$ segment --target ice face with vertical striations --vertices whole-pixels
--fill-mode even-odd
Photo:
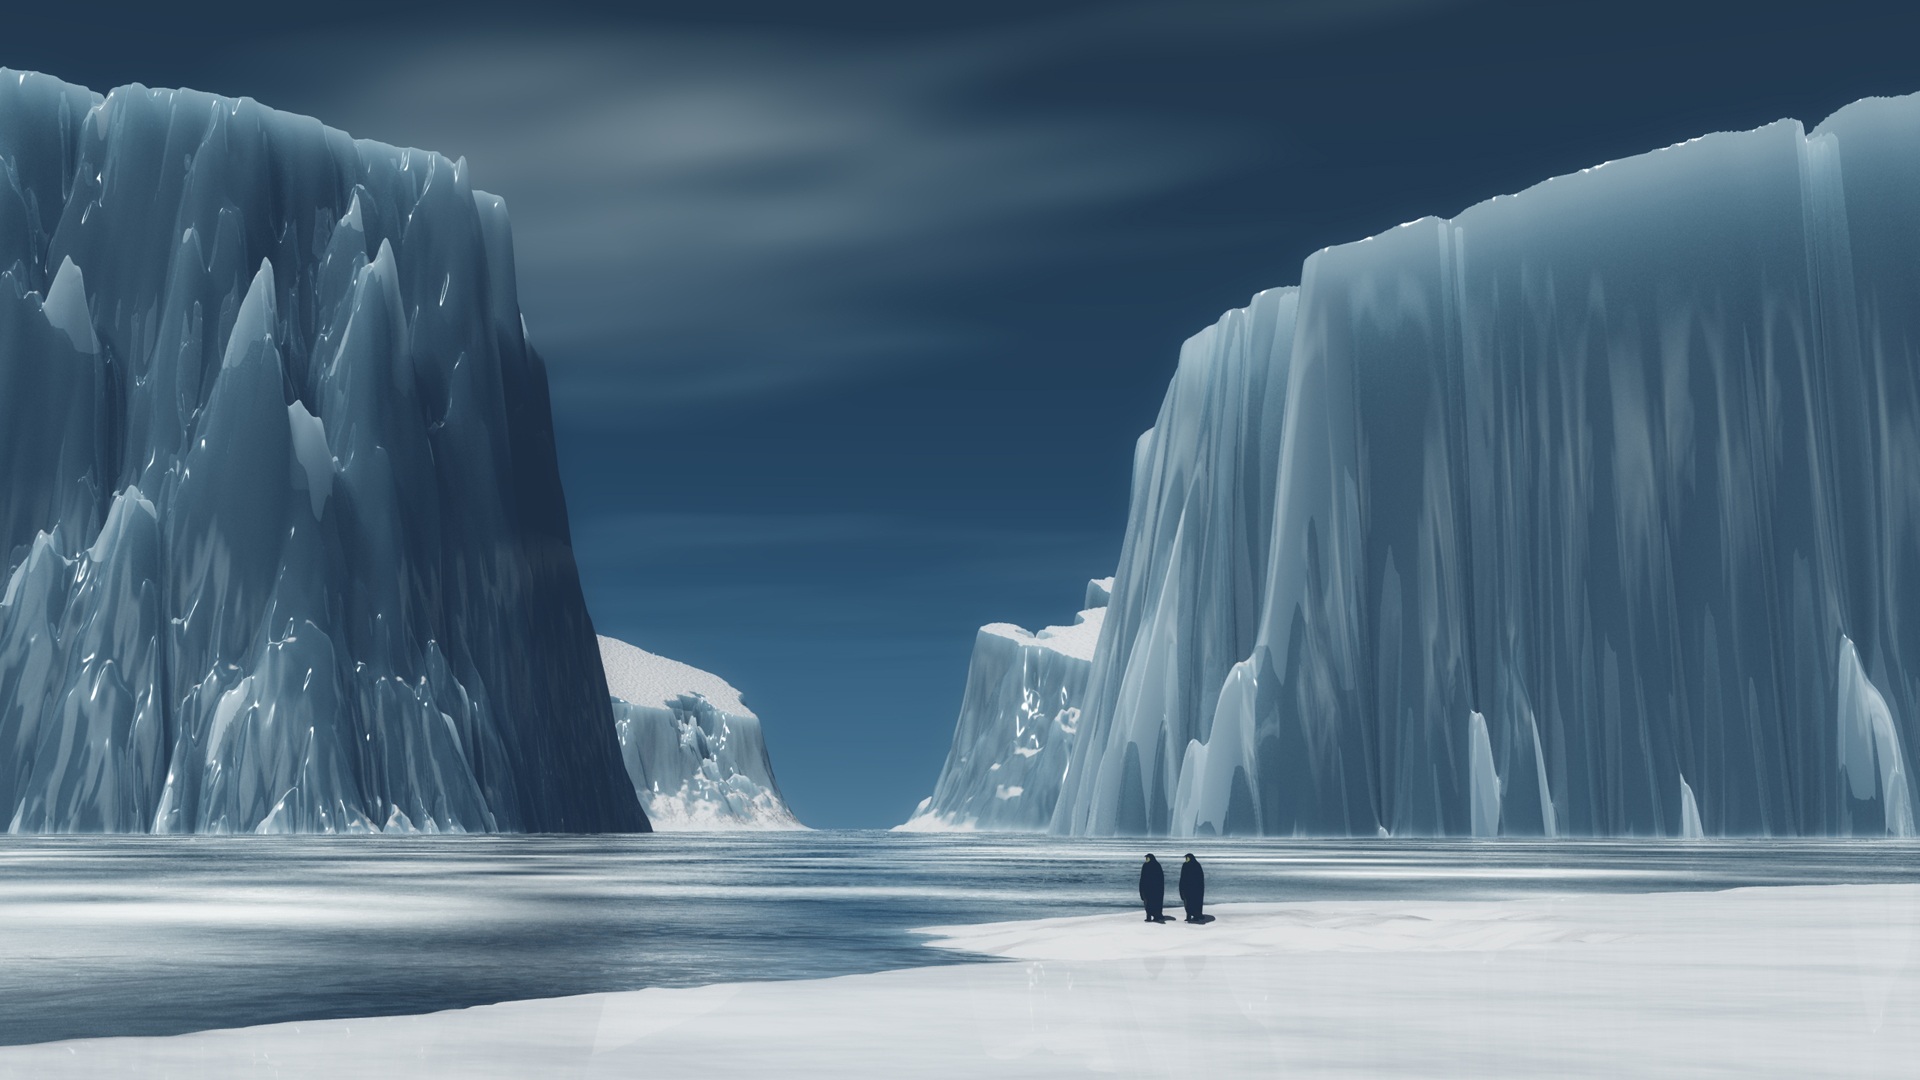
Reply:
[[[719,676],[603,635],[597,638],[612,700],[617,735],[627,773],[655,829],[673,831],[737,828],[803,828],[785,803],[776,783],[758,716],[747,708],[736,689]]]
[[[1118,574],[1112,579],[1103,640],[1093,662],[1083,711],[1097,701],[1104,713],[1093,731],[1101,749],[1118,745],[1125,784],[1145,784],[1138,748],[1186,747],[1202,733],[1199,717],[1212,715],[1228,669],[1249,652],[1258,626],[1279,457],[1278,417],[1284,405],[1297,299],[1295,289],[1277,289],[1261,294],[1187,342],[1157,421],[1136,443],[1131,513]],[[1177,784],[1156,789],[1156,803],[1125,804],[1124,815],[1098,821],[1099,832],[1141,833],[1163,828]],[[1080,764],[1064,778],[1062,812],[1071,821],[1087,775]],[[1073,761],[1094,748],[1083,738]],[[1190,769],[1183,773],[1192,785],[1202,770]]]
[[[646,829],[646,819],[622,773],[594,638],[577,580],[557,474],[544,368],[523,337],[506,212],[500,200],[472,188],[464,162],[352,139],[313,120],[196,92],[124,87],[105,97],[41,76],[0,70],[0,551],[7,575],[0,601],[0,817],[10,831],[557,831]]]
[[[977,635],[952,747],[932,795],[920,803],[901,831],[993,830],[1038,831],[1047,828],[1079,727],[1082,702],[1114,579],[1090,580],[1083,609],[1072,625],[1048,627],[1035,634],[1007,623],[985,625]]]
[[[1860,100],[1808,133],[1795,121],[1710,136],[1589,170],[1310,256],[1297,287],[1264,293],[1188,343],[1156,426],[1141,440],[1122,561],[1053,829],[1077,834],[1901,835],[1913,831],[1913,752],[1920,730],[1920,540],[1920,146],[1920,98]]]

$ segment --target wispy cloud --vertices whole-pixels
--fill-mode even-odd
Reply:
[[[657,407],[693,397],[777,389],[879,362],[957,353],[974,329],[918,307],[930,291],[1019,262],[1047,258],[1075,219],[1181,186],[1223,167],[1237,151],[1222,134],[1127,123],[1094,115],[1031,115],[964,108],[1007,63],[995,45],[876,50],[710,34],[620,37],[468,38],[399,52],[372,77],[334,88],[314,108],[355,133],[467,156],[479,185],[505,196],[514,220],[524,306],[539,342],[560,367],[559,389],[622,407],[638,392]]]
[[[523,302],[538,342],[553,361],[558,405],[565,411],[672,409],[691,399],[766,393],[878,366],[949,359],[989,345],[992,334],[950,297],[972,283],[1099,256],[1095,245],[1128,243],[1126,207],[1188,188],[1236,167],[1249,154],[1248,135],[1194,116],[1143,115],[1060,94],[1043,108],[1021,89],[1038,72],[1096,49],[1157,47],[1167,40],[1213,34],[1308,35],[1429,2],[1425,0],[1316,1],[1290,4],[1110,5],[937,37],[821,37],[763,31],[587,29],[410,37],[397,27],[377,45],[344,41],[279,53],[271,80],[287,103],[361,135],[467,156],[479,185],[506,197],[514,219]]]

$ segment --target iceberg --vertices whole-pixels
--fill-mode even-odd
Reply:
[[[504,203],[473,187],[465,161],[353,139],[317,121],[195,91],[122,87],[103,97],[42,75],[0,70],[0,558],[0,816],[12,832],[644,831],[648,822],[624,776],[592,629],[577,577],[558,477],[544,366],[524,337]]]
[[[758,717],[747,708],[736,689],[717,675],[646,651],[625,642],[602,635],[598,637],[620,751],[628,776],[656,831],[679,831],[730,828],[802,828],[778,790]]]
[[[1157,422],[1139,443],[1121,565],[1050,829],[1068,834],[1465,835],[1909,835],[1913,829],[1913,751],[1920,729],[1920,586],[1920,164],[1920,97],[1859,100],[1809,132],[1796,120],[1710,136],[1586,170],[1309,256],[1296,286],[1268,291],[1187,342]]]
[[[1089,581],[1083,609],[1072,625],[1047,627],[1034,634],[1006,622],[986,625],[977,634],[952,746],[933,793],[897,831],[1044,831],[1050,820],[1079,728],[1082,703],[1114,579]]]

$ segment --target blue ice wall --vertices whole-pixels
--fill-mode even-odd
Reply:
[[[1920,97],[1858,101],[1807,134],[1797,121],[1704,138],[1589,170],[1310,256],[1297,289],[1274,290],[1189,342],[1157,425],[1142,441],[1120,573],[1052,828],[1075,833],[1742,835],[1912,834],[1912,749],[1920,738],[1920,180]]]
[[[8,576],[0,603],[0,822],[13,831],[635,830],[647,825],[622,768],[595,640],[575,573],[555,458],[544,368],[523,337],[504,205],[471,187],[464,162],[352,139],[313,120],[194,92],[125,87],[104,98],[46,77],[0,70],[0,552]]]
[[[933,791],[899,829],[907,831],[1044,831],[1049,824],[1075,743],[1093,657],[1101,631],[1112,578],[1088,581],[1083,608],[1072,625],[1047,627],[1034,634],[1010,623],[989,624],[977,633],[951,749]]]

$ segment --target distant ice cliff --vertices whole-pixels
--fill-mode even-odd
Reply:
[[[800,828],[776,784],[758,716],[746,707],[737,690],[719,676],[649,652],[614,638],[599,636],[598,641],[610,691],[618,738],[627,773],[655,828],[664,831],[731,828]]]
[[[1032,634],[1017,626],[1001,623],[984,626],[977,635],[952,747],[934,791],[899,829],[907,831],[986,830],[1043,830],[1049,822],[1080,724],[1081,706],[1113,579],[1089,581],[1083,609],[1073,625],[1049,627]]]

